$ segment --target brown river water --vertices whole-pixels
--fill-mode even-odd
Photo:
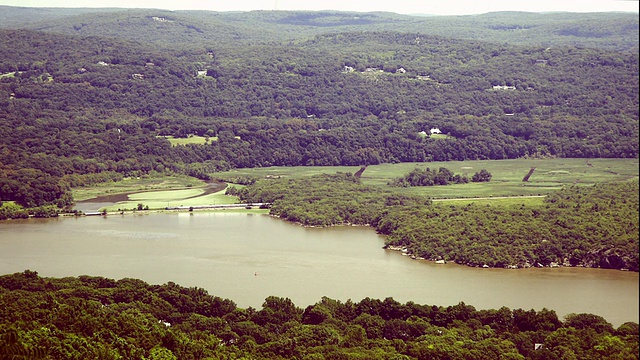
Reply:
[[[161,284],[172,281],[183,286],[205,288],[210,294],[233,300],[238,306],[260,308],[265,298],[272,295],[290,298],[299,308],[316,303],[324,296],[343,301],[350,299],[356,302],[366,297],[382,299],[389,297],[401,302],[448,306],[462,301],[479,309],[506,307],[525,310],[546,308],[556,311],[560,319],[568,313],[590,313],[602,316],[616,327],[627,321],[639,322],[638,273],[621,271],[583,268],[485,269],[413,260],[395,251],[382,249],[384,238],[368,227],[305,228],[264,215],[215,212],[133,214],[70,218],[14,220],[0,222],[0,274],[19,272],[29,269],[50,277],[89,275],[119,279],[127,277],[141,279],[151,284]]]

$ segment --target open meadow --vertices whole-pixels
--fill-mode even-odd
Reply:
[[[138,192],[170,190],[182,189],[196,187],[202,187],[205,185],[202,181],[192,177],[182,176],[156,176],[152,177],[126,178],[120,181],[103,183],[98,185],[71,189],[75,201],[81,201],[94,198],[100,196]]]
[[[169,141],[172,146],[191,144],[204,144],[208,141],[217,141],[217,137],[206,137],[194,135],[189,136],[184,138],[178,138],[171,136],[158,136],[159,138],[163,138]]]
[[[569,185],[588,186],[599,183],[637,180],[639,174],[638,159],[518,159],[512,160],[461,161],[421,163],[384,164],[368,166],[362,175],[361,180],[365,185],[380,186],[399,193],[429,196],[436,201],[451,200],[463,205],[472,201],[490,201],[495,204],[528,203],[541,202],[544,195]],[[206,184],[196,178],[167,176],[163,177],[128,179],[92,187],[74,189],[74,198],[79,201],[106,195],[127,194],[129,198],[106,208],[108,212],[136,208],[140,204],[149,209],[163,209],[170,206],[188,206],[229,204],[237,201],[236,197],[224,195],[224,190],[212,193],[206,191]],[[432,169],[447,168],[455,174],[466,175],[470,178],[475,172],[485,169],[493,175],[490,182],[423,187],[392,187],[387,184],[395,178],[401,177],[416,168],[428,168]],[[300,178],[326,173],[346,172],[355,173],[360,167],[346,166],[318,167],[302,167],[276,167],[245,169],[238,169],[211,174],[213,178],[223,180],[241,177],[266,178],[282,177],[287,178]],[[535,170],[526,183],[522,181],[533,166]]]
[[[361,176],[362,183],[369,185],[382,186],[402,193],[426,195],[436,199],[519,196],[533,196],[544,195],[568,185],[592,185],[596,183],[637,180],[639,175],[638,166],[638,159],[557,159],[529,159],[439,162],[384,164],[368,166]],[[485,169],[492,174],[491,182],[441,186],[396,188],[387,185],[391,180],[403,176],[416,168],[424,169],[428,168],[436,170],[443,166],[456,174],[466,175],[470,178],[476,172]],[[243,176],[260,178],[269,177],[285,177],[294,178],[310,176],[325,173],[347,172],[356,173],[360,167],[270,167],[268,168],[240,169],[211,174],[213,177],[221,179]],[[535,170],[526,183],[522,181],[533,166]]]
[[[136,209],[138,204],[142,204],[144,208],[153,209],[163,209],[167,207],[186,206],[211,205],[231,204],[237,202],[237,197],[224,195],[225,189],[215,193],[205,194],[205,189],[164,190],[129,194],[127,201],[121,201],[104,209],[108,212]]]

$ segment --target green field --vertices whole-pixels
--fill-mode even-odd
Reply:
[[[162,209],[172,206],[220,205],[221,204],[231,204],[237,202],[237,197],[224,195],[225,190],[220,191],[212,194],[203,195],[204,189],[186,189],[182,190],[174,190],[156,191],[136,193],[128,195],[129,200],[120,202],[103,209],[109,212],[121,210],[129,210],[136,209],[138,204],[142,204],[150,209]]]
[[[193,135],[188,136],[190,137],[184,138],[176,138],[172,136],[158,136],[158,138],[162,138],[166,139],[170,142],[172,146],[191,144],[204,144],[208,141],[217,141],[217,137],[205,137]]]
[[[5,77],[10,78],[15,77],[16,72],[10,72],[8,73],[0,74],[0,79],[5,78]]]
[[[569,185],[591,185],[604,182],[637,180],[639,173],[639,159],[517,159],[509,160],[461,161],[442,162],[385,164],[368,166],[360,178],[364,184],[382,186],[402,193],[427,195],[435,199],[512,196],[530,196],[543,195]],[[436,169],[444,167],[456,174],[466,174],[470,177],[476,172],[485,169],[493,175],[489,183],[473,183],[443,186],[400,188],[387,187],[387,183],[393,179],[404,175],[417,167]],[[360,169],[354,165],[353,167],[276,167],[249,169],[240,169],[212,174],[212,176],[224,179],[225,177],[252,176],[260,178],[277,176],[294,178],[314,175],[322,173],[349,172],[354,173]],[[528,182],[521,182],[532,166],[536,168]]]
[[[468,200],[456,200],[456,204],[468,203],[473,198],[480,198],[493,204],[535,203],[542,202],[541,196],[568,185],[590,186],[596,183],[638,180],[638,159],[519,159],[513,160],[385,164],[369,166],[362,175],[362,182],[367,185],[380,186],[390,190],[406,194],[426,195],[435,200],[446,199],[470,199]],[[108,207],[107,211],[136,208],[139,203],[151,209],[163,209],[168,206],[188,206],[236,203],[237,198],[224,195],[224,191],[205,195],[205,183],[192,177],[167,177],[131,178],[98,186],[77,189],[73,190],[74,200],[79,201],[105,195],[129,193],[129,200]],[[470,177],[476,172],[486,168],[492,175],[491,181],[486,183],[473,183],[441,186],[400,188],[387,186],[388,182],[409,172],[417,167],[436,169],[444,167],[457,174],[466,174]],[[356,166],[346,167],[276,167],[234,170],[212,174],[212,177],[222,179],[243,176],[262,178],[272,177],[299,178],[326,173],[347,172],[356,173],[360,168]],[[526,175],[531,167],[537,167],[528,182],[522,182],[522,178]],[[515,197],[510,199],[504,199],[500,197]]]
[[[155,176],[157,177],[127,178],[121,181],[105,183],[98,185],[89,187],[77,188],[72,189],[72,194],[75,201],[81,201],[101,196],[117,194],[159,190],[172,190],[196,187],[203,187],[204,185],[202,181],[195,178],[183,176]]]

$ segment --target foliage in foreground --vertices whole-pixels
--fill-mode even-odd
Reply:
[[[507,267],[551,266],[561,265],[595,267],[638,271],[639,235],[638,201],[639,187],[637,182],[599,184],[593,187],[573,186],[551,194],[542,205],[463,205],[435,203],[424,197],[396,195],[377,188],[360,184],[357,178],[348,174],[327,175],[298,179],[266,179],[234,192],[245,202],[272,202],[271,215],[309,226],[326,226],[346,223],[373,226],[381,233],[387,236],[387,245],[402,248],[415,257],[433,260],[442,259],[472,266]]]
[[[271,296],[265,299],[261,309],[237,308],[233,301],[210,295],[202,288],[186,288],[170,282],[162,285],[150,285],[140,280],[127,278],[119,280],[87,276],[60,278],[42,278],[33,270],[0,277],[0,354],[45,354],[46,359],[319,359],[327,358],[358,359],[638,359],[638,323],[624,323],[616,329],[602,317],[590,314],[569,314],[561,321],[553,310],[494,309],[478,310],[461,302],[454,306],[433,306],[398,302],[389,297],[383,300],[366,298],[358,302],[342,302],[324,297],[318,302],[303,309],[295,306],[290,299]]]

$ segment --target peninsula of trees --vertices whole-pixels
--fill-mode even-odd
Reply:
[[[269,214],[308,226],[327,226],[341,224],[369,225],[375,227],[378,232],[387,236],[387,246],[404,250],[415,259],[442,260],[479,267],[521,268],[535,266],[580,266],[639,271],[638,207],[639,187],[637,182],[601,184],[591,187],[570,187],[547,196],[543,205],[451,205],[437,204],[424,197],[400,195],[372,186],[362,185],[352,174],[336,174],[300,179],[264,179],[239,190],[230,187],[229,192],[240,197],[244,203],[272,203]]]

